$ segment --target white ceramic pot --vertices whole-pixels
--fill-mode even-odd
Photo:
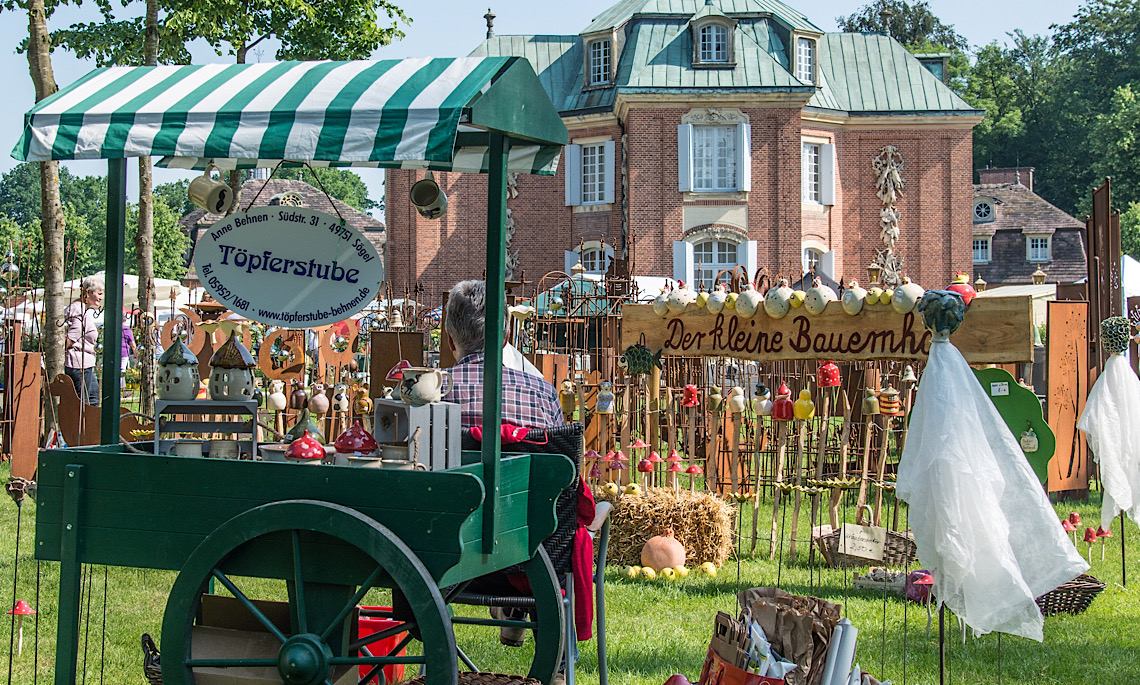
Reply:
[[[218,401],[243,401],[252,399],[254,387],[252,371],[248,369],[230,368],[212,368],[208,386],[211,399]]]
[[[240,454],[239,446],[237,440],[211,440],[209,443],[209,457],[217,459],[228,459],[235,460],[239,458]]]
[[[160,366],[157,375],[157,394],[159,399],[177,401],[187,401],[196,399],[198,393],[200,381],[197,365],[184,365],[168,364]]]
[[[413,367],[402,370],[403,378],[399,387],[400,397],[405,403],[415,406],[438,402],[449,392],[452,384],[452,378],[449,372],[440,369],[420,367]]]

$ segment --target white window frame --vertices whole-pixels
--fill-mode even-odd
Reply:
[[[1051,235],[1026,235],[1026,260],[1032,262],[1047,262],[1052,260],[1051,253]],[[1034,245],[1034,241],[1044,241],[1044,257],[1039,253],[1035,254]]]
[[[610,38],[600,38],[587,43],[587,86],[602,86],[607,85],[611,82],[612,59],[612,42]]]
[[[603,275],[607,272],[615,257],[615,250],[611,245],[597,240],[589,240],[570,250],[565,251],[565,270],[568,275],[576,264],[581,263],[586,270],[586,274]],[[601,268],[593,268],[587,263],[591,254],[603,256]]]
[[[815,84],[815,68],[816,40],[807,37],[797,36],[795,44],[795,72],[796,78],[807,83]]]
[[[821,170],[822,144],[804,141],[802,145],[801,154],[801,200],[806,203],[822,204],[822,175]]]
[[[988,236],[980,236],[974,235],[972,244],[973,260],[973,264],[984,264],[989,263],[992,259],[992,237]]]
[[[745,235],[735,230],[714,226],[709,228],[692,232],[683,240],[673,242],[674,270],[674,279],[691,284],[695,287],[711,288],[713,279],[722,270],[733,271],[738,265],[747,270],[750,279],[754,279],[758,270],[757,241],[747,240]],[[712,265],[701,259],[701,272],[697,271],[697,247],[713,243],[714,255],[721,257]],[[731,253],[735,248],[735,256]]]
[[[706,193],[723,193],[746,192],[751,190],[751,140],[750,125],[745,122],[730,124],[685,123],[678,126],[678,187],[681,192]],[[730,135],[731,147],[726,144],[722,147],[721,142],[728,142]],[[713,147],[711,151],[707,145],[710,141]]]
[[[980,198],[975,201],[973,211],[973,223],[988,223],[994,221],[996,212],[995,203],[991,200],[987,198]],[[986,206],[988,209],[986,216],[979,216],[979,207]]]
[[[699,43],[698,48],[699,62],[703,64],[724,64],[729,62],[729,27],[718,23],[710,23],[701,26],[698,30]]]
[[[564,147],[565,155],[564,173],[565,177],[565,206],[601,205],[614,203],[615,145],[614,140],[596,139],[584,139]],[[591,160],[590,169],[586,168],[586,162]],[[600,170],[601,178],[597,177]]]

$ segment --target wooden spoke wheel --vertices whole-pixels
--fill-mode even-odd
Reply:
[[[196,669],[275,668],[285,685],[331,685],[338,667],[378,669],[387,664],[426,664],[427,685],[455,685],[458,676],[455,639],[449,614],[435,582],[414,552],[386,527],[350,508],[314,500],[289,500],[262,505],[232,518],[205,538],[183,566],[170,593],[163,621],[163,679],[166,685],[194,685]],[[217,658],[191,654],[194,625],[211,579],[227,589],[245,611],[280,644],[273,658]],[[349,616],[373,586],[390,586],[406,605],[410,618],[389,631],[350,642]],[[234,579],[245,584],[248,577],[285,579],[289,590],[290,629],[282,630]],[[371,655],[368,645],[399,632],[406,633],[400,645],[386,654]],[[423,655],[396,656],[413,636],[423,641]]]
[[[521,566],[531,587],[534,603],[532,608],[528,608],[528,617],[522,621],[532,632],[534,643],[534,655],[527,675],[544,683],[551,682],[560,665],[565,644],[564,620],[565,616],[562,599],[562,591],[552,564],[545,550],[540,546],[534,557]],[[506,626],[519,627],[520,622],[482,617],[466,617],[452,615],[452,622],[456,625],[475,625],[491,627],[486,631],[486,639],[499,641],[499,628]],[[463,592],[464,585],[451,590],[445,600],[451,603],[469,605],[483,605],[480,601],[466,599],[472,597]],[[460,659],[469,670],[495,672],[499,671],[492,664],[474,663],[460,650]]]

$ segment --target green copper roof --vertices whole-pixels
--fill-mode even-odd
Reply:
[[[705,0],[621,0],[597,16],[581,33],[586,34],[612,29],[623,24],[636,14],[658,15],[673,14],[691,17],[705,6]],[[770,15],[793,29],[817,33],[823,33],[821,29],[813,24],[806,16],[777,0],[714,0],[714,4],[725,14],[754,14]]]
[[[940,81],[898,42],[881,34],[835,33],[822,35],[819,43],[820,89],[807,106],[857,113],[897,113],[942,112],[968,114],[981,114]]]

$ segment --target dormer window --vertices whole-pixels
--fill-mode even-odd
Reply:
[[[605,85],[610,82],[611,68],[611,41],[607,39],[600,39],[588,43],[588,78],[587,82],[589,86],[598,86]]]
[[[699,29],[699,61],[703,63],[728,63],[728,29],[722,24],[708,24]]]
[[[815,41],[810,38],[799,37],[796,41],[796,70],[795,75],[797,79],[806,83],[813,84],[815,81],[814,69],[815,71]]]

